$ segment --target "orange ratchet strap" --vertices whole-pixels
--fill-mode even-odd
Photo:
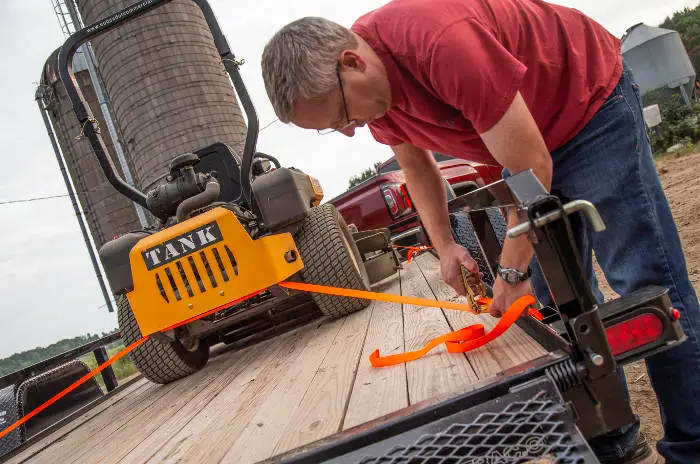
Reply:
[[[475,324],[437,338],[432,341],[421,350],[381,357],[377,349],[368,357],[373,367],[383,367],[418,359],[439,344],[444,343],[449,353],[462,353],[484,345],[504,333],[535,300],[531,295],[525,295],[516,301],[505,313],[493,330],[485,334],[483,325]],[[279,282],[279,286],[289,289],[388,302],[393,302],[421,306],[466,311],[478,314],[480,309],[473,309],[471,305],[406,296],[294,282]],[[91,371],[44,403],[33,410],[11,425],[0,431],[0,439],[19,427],[57,401],[146,341],[150,337],[146,336],[126,347],[107,361]],[[168,330],[207,316],[228,306],[242,302],[262,292],[261,290],[174,325],[163,330]],[[477,297],[477,303],[488,307],[492,300],[485,297]],[[534,308],[530,308],[530,314],[540,320],[541,316]]]
[[[420,245],[422,246],[402,246],[393,244],[393,247],[399,249],[408,249],[407,256],[407,263],[410,263],[415,255],[422,251],[426,251],[433,248],[432,246]]]
[[[467,311],[476,314],[479,312],[469,306],[471,305],[423,298],[406,296],[343,288],[312,284],[297,282],[280,282],[278,285],[285,288],[302,291],[332,295],[373,300],[387,302],[408,304],[418,306],[423,306],[456,310]],[[486,303],[490,303],[490,299],[479,300]]]
[[[385,367],[407,362],[418,359],[437,346],[444,343],[449,353],[463,353],[480,347],[490,342],[508,330],[521,315],[523,311],[536,302],[532,295],[524,295],[514,302],[500,319],[497,324],[490,332],[485,333],[483,324],[475,324],[433,339],[423,348],[419,350],[380,357],[379,350],[375,350],[369,357],[370,363],[375,367]],[[479,302],[483,304],[491,304],[484,301]]]
[[[433,339],[425,347],[420,350],[381,357],[377,349],[370,355],[369,360],[373,367],[384,367],[416,360],[440,344],[444,343],[449,353],[463,353],[487,344],[508,330],[527,308],[531,316],[541,321],[542,316],[537,310],[531,307],[535,302],[535,298],[531,295],[524,295],[513,303],[490,332],[485,333],[483,324],[475,324]],[[456,310],[466,311],[476,314],[480,313],[468,304],[464,304],[390,294],[365,291],[294,282],[282,282],[278,285],[286,288],[303,291],[391,302]],[[478,297],[476,303],[489,307],[492,302],[492,298]]]
[[[151,336],[145,336],[123,349],[105,362],[89,372],[39,406],[25,415],[17,421],[6,428],[0,431],[0,439],[7,435],[56,402],[121,358],[148,340]],[[263,290],[244,296],[225,305],[214,309],[171,326],[163,330],[170,330],[219,311],[227,306],[244,301],[263,292]]]

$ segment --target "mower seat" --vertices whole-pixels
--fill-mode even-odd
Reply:
[[[217,142],[194,152],[200,157],[200,162],[194,166],[195,171],[203,173],[211,173],[213,172],[220,185],[221,190],[220,192],[219,201],[229,202],[233,202],[242,206],[246,204],[245,200],[241,194],[242,191],[240,182],[241,162],[240,156],[227,145],[221,142]]]

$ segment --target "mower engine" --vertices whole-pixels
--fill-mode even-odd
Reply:
[[[171,162],[169,168],[169,174],[166,178],[166,183],[156,186],[147,193],[147,205],[150,211],[164,223],[174,215],[179,223],[185,220],[196,210],[210,205],[218,199],[220,194],[220,186],[217,180],[209,173],[195,172],[194,166],[201,160],[195,153],[185,153],[174,158]]]

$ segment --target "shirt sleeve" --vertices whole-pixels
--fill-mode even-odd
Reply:
[[[463,113],[464,117],[469,120],[478,133],[486,132],[502,117],[511,104],[523,81],[527,67],[508,51],[489,28],[473,19],[465,19],[448,26],[438,35],[433,44],[427,71],[430,84],[441,99]]]

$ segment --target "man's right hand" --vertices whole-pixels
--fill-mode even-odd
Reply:
[[[476,262],[465,248],[454,241],[438,250],[442,276],[444,281],[449,285],[460,295],[465,296],[466,292],[461,272],[460,265],[462,265],[471,272],[478,272],[478,266]]]

